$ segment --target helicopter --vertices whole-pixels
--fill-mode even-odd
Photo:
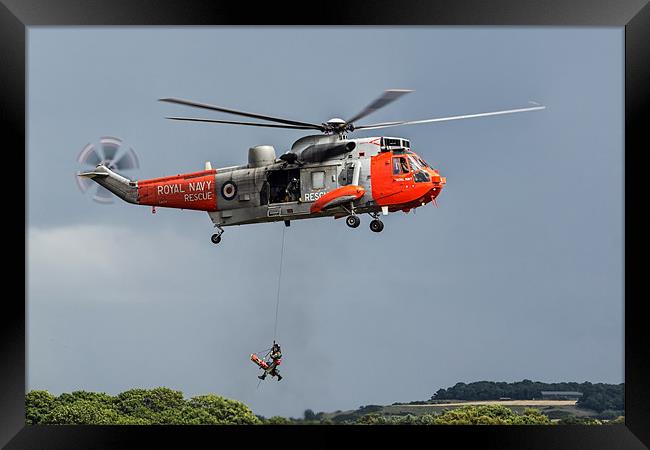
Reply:
[[[321,132],[302,137],[294,142],[289,150],[277,157],[272,145],[257,145],[249,148],[247,164],[213,169],[209,160],[202,171],[144,180],[131,180],[117,173],[112,166],[101,161],[92,171],[78,173],[79,177],[91,179],[128,203],[151,206],[154,213],[156,207],[163,207],[205,211],[218,231],[211,236],[212,243],[219,244],[226,226],[283,221],[289,227],[291,221],[324,217],[344,218],[348,228],[358,228],[361,222],[360,215],[367,214],[373,219],[368,223],[372,232],[381,232],[384,227],[381,217],[393,212],[406,212],[436,201],[446,183],[446,178],[412,150],[409,138],[389,136],[374,136],[351,139],[347,136],[356,131],[381,129],[398,126],[439,122],[540,110],[546,107],[532,101],[533,106],[504,110],[418,120],[385,122],[357,126],[358,121],[414,90],[407,89],[389,89],[354,116],[346,120],[333,118],[321,123],[307,122],[248,112],[177,98],[162,98],[158,101],[267,121],[256,122],[187,117],[165,117],[171,120],[315,131]]]

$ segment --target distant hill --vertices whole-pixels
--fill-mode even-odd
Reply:
[[[506,409],[517,415],[524,415],[527,411],[534,410],[543,415],[552,422],[558,421],[562,423],[568,419],[593,423],[598,420],[612,420],[624,415],[624,411],[613,411],[602,414],[592,410],[577,407],[575,401],[553,400],[496,400],[474,401],[455,400],[450,402],[444,401],[433,403],[420,402],[404,403],[397,403],[390,405],[366,405],[354,410],[314,414],[315,418],[322,421],[328,421],[334,423],[355,423],[367,415],[376,415],[389,419],[397,420],[409,416],[414,418],[433,417],[439,417],[454,411],[463,410],[488,410],[495,408],[502,411]]]
[[[467,383],[458,383],[452,387],[445,389],[440,389],[431,397],[430,401],[451,400],[496,400],[504,398],[523,400],[542,399],[542,391],[576,391],[582,394],[577,403],[578,407],[595,411],[599,413],[606,411],[622,411],[624,407],[624,383],[618,384],[592,383],[588,382],[580,383],[573,382],[551,383],[536,382],[526,379],[522,381],[510,383],[504,382],[482,381]]]
[[[542,383],[524,379],[518,382],[504,382],[482,381],[467,383],[458,383],[452,387],[440,389],[428,400],[411,401],[407,403],[397,402],[390,405],[364,405],[355,410],[339,411],[332,413],[318,413],[314,417],[336,423],[352,423],[369,414],[384,417],[404,417],[410,415],[418,417],[443,414],[448,411],[469,407],[491,406],[508,408],[515,413],[522,414],[531,408],[535,408],[550,419],[562,423],[585,422],[603,420],[611,421],[624,415],[624,384],[611,384],[583,382]],[[570,391],[582,393],[577,400],[565,400],[543,399],[542,391]]]

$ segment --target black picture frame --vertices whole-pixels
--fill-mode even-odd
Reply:
[[[2,102],[4,164],[2,168],[6,181],[4,225],[9,242],[20,242],[15,236],[25,233],[27,222],[27,192],[26,151],[26,33],[29,26],[116,25],[508,25],[535,26],[604,26],[625,27],[625,339],[625,425],[596,426],[418,427],[340,427],[312,426],[274,428],[274,440],[295,433],[304,434],[302,438],[321,445],[341,445],[345,442],[323,440],[336,431],[379,442],[389,433],[405,439],[453,439],[455,447],[474,442],[484,448],[646,448],[650,443],[650,361],[643,307],[646,298],[640,294],[641,254],[644,221],[634,218],[645,207],[645,202],[635,201],[644,190],[642,167],[637,161],[642,153],[650,92],[650,7],[647,0],[582,0],[578,1],[540,0],[373,1],[319,2],[270,2],[252,5],[246,2],[146,0],[0,0],[0,86]],[[248,427],[24,426],[24,406],[26,363],[26,244],[24,240],[5,259],[5,272],[16,291],[12,293],[5,289],[3,312],[0,402],[0,444],[11,448],[110,448],[167,446],[174,441],[182,441],[184,446],[196,439],[206,439],[214,445],[225,445],[224,434],[259,433],[268,443],[269,429],[265,427]],[[20,203],[20,187],[24,187],[24,203]],[[233,436],[245,445],[248,437]],[[604,173],[603,182],[606,189],[607,177]]]

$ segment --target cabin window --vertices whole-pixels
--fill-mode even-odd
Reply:
[[[323,171],[315,171],[311,173],[311,179],[312,189],[323,189],[325,186],[325,172]]]
[[[409,169],[407,163],[406,158],[402,157],[396,157],[394,158],[393,159],[393,174],[396,175],[409,173]]]
[[[393,175],[399,175],[401,171],[400,167],[400,163],[399,159],[401,158],[393,158]]]

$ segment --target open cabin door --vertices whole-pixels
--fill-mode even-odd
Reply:
[[[263,185],[261,194],[266,195],[268,191],[268,205],[296,202],[301,198],[300,171],[299,167],[291,169],[283,169],[268,171],[267,178],[268,185]]]

